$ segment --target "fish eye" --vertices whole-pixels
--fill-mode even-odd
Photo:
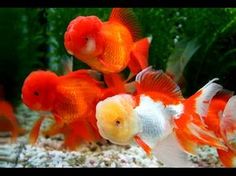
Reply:
[[[36,96],[39,96],[39,92],[38,91],[34,91],[34,93],[32,93]]]
[[[116,120],[115,123],[116,126],[118,126],[122,123],[118,120]]]

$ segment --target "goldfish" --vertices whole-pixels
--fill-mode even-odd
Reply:
[[[111,73],[118,73],[125,69],[128,66],[131,71],[134,75],[140,71],[148,66],[148,52],[150,43],[152,37],[141,38],[141,29],[135,16],[131,9],[123,8],[113,8],[110,16],[108,21],[102,22],[98,17],[94,16],[79,16],[74,19],[70,22],[64,35],[64,45],[68,53],[88,65],[93,69],[106,74],[103,76],[112,76]]]
[[[67,149],[74,149],[81,141],[96,141],[101,139],[96,125],[95,110],[96,104],[106,93],[101,82],[97,80],[96,75],[92,70],[80,70],[74,71],[62,76],[57,76],[54,72],[39,70],[30,73],[25,80],[22,89],[22,102],[32,110],[43,112],[50,112],[55,121],[55,122],[48,130],[43,132],[46,135],[50,136],[59,133],[64,134],[65,138],[64,144]],[[48,115],[42,112],[40,117],[32,129],[30,135],[30,143],[34,144],[36,141],[39,134],[40,125]]]
[[[4,97],[3,88],[4,87],[0,86],[0,132],[11,132],[12,138],[13,143],[19,135],[24,133],[24,129],[20,127],[20,126],[15,115],[14,110],[10,102],[6,101],[3,97]]]
[[[216,135],[220,138],[223,138],[225,143],[228,148],[228,150],[226,151],[218,149],[217,150],[218,156],[222,163],[225,167],[236,167],[236,135],[236,116],[235,112],[236,102],[236,96],[233,96],[233,92],[231,91],[225,90],[216,94],[213,98],[211,103],[209,107],[209,110],[207,115],[204,119],[205,124],[207,125],[210,130],[214,131]]]
[[[202,117],[206,115],[210,101],[215,94],[222,89],[222,86],[214,82],[217,78],[210,81],[193,95],[187,99],[183,98],[182,93],[178,85],[166,74],[161,70],[153,70],[152,67],[148,67],[136,75],[135,81],[136,83],[136,91],[132,94],[124,93],[109,97],[99,102],[96,107],[96,116],[98,129],[102,137],[110,141],[115,144],[122,145],[127,145],[136,142],[150,157],[153,154],[158,157],[161,161],[170,166],[183,166],[190,165],[190,163],[187,159],[187,153],[194,153],[199,145],[210,145],[223,150],[227,150],[222,140],[218,139],[211,131],[207,129],[202,121]]]

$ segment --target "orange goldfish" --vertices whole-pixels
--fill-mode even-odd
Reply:
[[[54,73],[50,71],[44,71],[41,70],[30,73],[25,80],[22,89],[22,97],[23,103],[33,110],[51,112],[55,120],[55,124],[47,131],[43,133],[49,135],[54,135],[60,132],[65,135],[65,146],[73,150],[82,140],[89,141],[95,141],[101,139],[96,126],[95,109],[96,103],[106,94],[102,84],[94,78],[95,76],[92,71],[86,70],[80,70],[68,73],[67,75],[62,76],[58,76]],[[31,132],[30,137],[31,143],[34,143],[37,139],[41,123],[45,117],[43,114],[42,116],[35,124]]]
[[[16,116],[15,116],[13,108],[11,104],[5,100],[3,98],[3,88],[4,87],[0,86],[0,132],[11,132],[12,136],[12,140],[15,141],[19,134],[22,134],[24,131],[24,129],[20,128],[19,124],[18,124]]]
[[[222,89],[221,85],[214,83],[215,78],[194,94],[194,95],[187,99],[183,98],[179,87],[170,77],[161,71],[156,71],[148,67],[139,73],[136,77],[136,87],[137,91],[133,95],[129,94],[120,94],[107,98],[104,100],[99,102],[96,107],[96,115],[98,128],[100,133],[103,138],[107,139],[116,144],[123,145],[129,144],[134,141],[143,148],[148,155],[152,153],[164,162],[170,166],[185,166],[190,164],[187,160],[187,152],[193,153],[198,146],[206,144],[222,149],[226,150],[226,147],[223,142],[214,135],[211,131],[207,129],[202,121],[202,116],[205,116],[211,99],[218,91]]]
[[[236,167],[236,116],[235,112],[236,102],[236,96],[233,96],[233,92],[224,90],[220,92],[213,98],[211,103],[209,107],[209,110],[207,115],[204,119],[205,124],[207,125],[209,129],[215,132],[219,138],[223,138],[225,142],[225,143],[228,147],[228,150],[226,151],[218,149],[217,150],[219,157],[219,158],[224,166],[229,167]]]
[[[98,17],[94,16],[79,16],[74,19],[70,22],[64,35],[64,44],[66,49],[68,53],[74,56],[78,59],[90,66],[91,68],[106,74],[113,73],[118,73],[125,69],[128,66],[133,74],[136,74],[143,69],[148,66],[148,51],[151,40],[151,38],[145,38],[141,39],[141,30],[133,12],[131,9],[121,8],[113,8],[109,20],[103,23]]]

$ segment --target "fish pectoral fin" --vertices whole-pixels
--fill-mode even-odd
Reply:
[[[151,147],[144,142],[138,135],[135,135],[134,138],[136,142],[139,146],[143,148],[143,149],[149,157],[150,155],[151,157],[152,151]]]
[[[151,39],[151,37],[149,38],[145,38],[138,41],[134,43],[133,47],[130,54],[130,60],[128,64],[128,66],[132,73],[135,74],[135,75],[148,66],[148,56]]]
[[[29,135],[29,140],[30,144],[35,144],[35,142],[36,142],[39,135],[40,128],[42,123],[45,118],[45,116],[41,116],[35,123]]]
[[[113,8],[110,16],[109,19],[110,22],[117,22],[121,24],[122,24],[127,27],[131,34],[134,41],[136,41],[140,39],[142,35],[142,32],[140,24],[139,24],[137,19],[133,11],[129,8]]]
[[[188,154],[184,152],[173,133],[171,134],[161,141],[154,147],[153,152],[154,156],[156,156],[165,166],[176,167],[192,167],[194,166],[192,162],[188,160]]]

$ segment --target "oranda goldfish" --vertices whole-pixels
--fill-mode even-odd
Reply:
[[[18,136],[19,135],[23,133],[24,133],[24,129],[22,129],[19,125],[16,117],[12,106],[8,101],[4,100],[3,95],[4,94],[3,91],[2,86],[0,86],[0,132],[11,132],[12,137],[12,141],[15,141]]]
[[[41,70],[30,73],[25,80],[22,89],[22,97],[23,103],[33,110],[40,111],[51,112],[55,120],[55,124],[47,131],[43,133],[49,135],[54,135],[58,133],[63,133],[65,137],[65,148],[73,149],[82,141],[95,141],[101,139],[97,129],[95,114],[95,107],[97,102],[106,94],[102,84],[94,78],[96,77],[91,70],[80,70],[68,73],[67,75],[62,76],[58,76],[54,73],[50,71],[44,71]],[[36,122],[31,132],[30,137],[31,144],[35,142],[38,136],[40,126],[45,116],[44,115]]]
[[[203,87],[192,96],[187,99],[183,98],[180,88],[178,86],[171,78],[161,71],[154,71],[150,66],[139,73],[136,77],[136,93],[132,94],[120,94],[107,98],[104,100],[99,102],[96,107],[96,115],[98,128],[102,137],[109,140],[113,143],[121,145],[131,144],[133,140],[144,149],[149,156],[153,152],[161,161],[170,166],[186,166],[190,164],[187,160],[187,156],[186,152],[194,154],[198,146],[201,145],[207,144],[226,151],[226,147],[222,140],[218,139],[212,132],[205,127],[206,126],[202,121],[202,117],[206,115],[210,101],[215,94],[222,89],[222,86],[213,82],[217,79],[212,80]]]
[[[121,8],[114,8],[111,13],[109,20],[103,23],[98,17],[94,16],[79,16],[74,19],[70,22],[64,35],[64,44],[67,52],[88,65],[92,68],[105,74],[118,73],[125,69],[128,66],[134,75],[140,71],[148,66],[148,51],[151,40],[151,37],[141,39],[141,30],[133,12],[131,9]]]
[[[219,157],[222,163],[225,167],[236,167],[236,115],[235,111],[236,105],[236,96],[233,96],[233,92],[225,90],[220,92],[213,98],[211,103],[209,107],[209,110],[207,115],[204,119],[205,124],[207,125],[209,129],[215,132],[219,138],[223,138],[226,145],[227,145],[228,149],[227,151],[222,150],[218,149],[217,150]]]

